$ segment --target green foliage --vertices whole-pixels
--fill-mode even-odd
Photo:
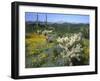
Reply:
[[[83,60],[84,58],[83,63],[85,64],[89,64],[89,40],[85,39],[82,41],[83,47]]]

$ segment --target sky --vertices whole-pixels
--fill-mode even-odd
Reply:
[[[59,14],[51,13],[47,13],[47,22],[59,23],[63,23],[67,22],[72,23],[89,23],[89,16],[87,15],[71,14]],[[37,19],[37,13],[31,12],[25,12],[25,21],[36,21]],[[46,21],[46,17],[45,13],[38,13],[38,20],[41,21]]]

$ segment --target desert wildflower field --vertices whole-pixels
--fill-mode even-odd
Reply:
[[[73,17],[73,15],[69,15],[55,14],[36,13],[32,12],[27,12],[25,18],[26,18],[25,25],[26,29],[25,30],[25,66],[27,68],[32,68],[49,67],[67,66],[76,66],[89,65],[89,22],[84,22],[80,20],[81,22],[71,22],[66,19],[70,16],[70,18]],[[88,21],[89,17],[87,16],[79,16],[79,17],[87,19],[87,21]],[[78,16],[75,15],[74,14],[75,21],[78,19]],[[59,22],[61,18],[62,16],[63,20],[63,22]],[[55,17],[57,17],[59,18],[55,20]],[[57,21],[58,19],[59,21]],[[32,16],[34,17],[31,17]],[[32,19],[33,18],[35,19]]]

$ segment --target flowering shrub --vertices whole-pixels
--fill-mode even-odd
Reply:
[[[80,33],[76,33],[78,34],[71,34],[68,38],[68,36],[63,37],[65,36],[61,37],[58,37],[57,41],[58,43],[59,48],[63,49],[60,53],[59,51],[61,58],[63,58],[65,62],[64,61],[65,66],[66,64],[69,65],[77,65],[75,64],[81,61],[82,53],[83,49],[81,43],[80,43],[82,40],[82,34]]]
[[[31,55],[38,54],[44,49],[41,48],[45,47],[44,48],[46,47],[45,42],[46,42],[45,37],[46,36],[35,34],[36,33],[32,33],[32,35],[28,36],[28,39],[27,37],[25,41],[26,45],[26,54],[27,56]]]

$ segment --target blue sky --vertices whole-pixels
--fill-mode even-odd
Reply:
[[[76,23],[89,23],[89,16],[87,15],[80,15],[76,14],[78,15],[72,14],[56,14],[48,13],[47,16],[47,22],[53,22],[58,23],[56,22],[61,23],[65,22]],[[25,21],[36,21],[37,17],[37,13],[31,12],[26,12],[25,15]],[[38,13],[38,20],[41,21],[45,21],[46,19],[45,13]]]

